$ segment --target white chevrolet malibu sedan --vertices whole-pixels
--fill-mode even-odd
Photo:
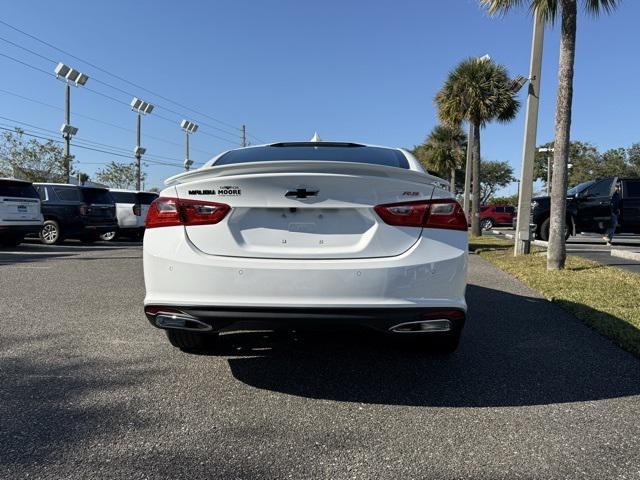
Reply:
[[[411,337],[445,353],[456,350],[466,316],[467,222],[462,208],[445,188],[446,182],[425,172],[415,158],[406,150],[358,144],[319,141],[278,143],[237,149],[220,154],[199,169],[169,178],[163,191],[149,208],[144,239],[145,314],[152,325],[166,330],[170,343],[184,351],[210,349],[219,333],[247,329],[330,329],[346,326],[367,327],[398,336]]]

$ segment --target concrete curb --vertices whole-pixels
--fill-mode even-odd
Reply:
[[[611,255],[617,257],[625,259],[632,260],[640,262],[640,251],[635,251],[615,249],[611,249]]]
[[[531,244],[539,247],[548,248],[548,242],[546,241],[538,240],[535,240],[531,241]]]

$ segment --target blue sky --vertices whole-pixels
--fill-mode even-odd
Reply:
[[[316,129],[325,140],[352,140],[394,146],[411,146],[420,143],[437,121],[432,98],[450,71],[462,58],[489,54],[513,74],[528,74],[532,21],[525,10],[517,10],[503,18],[489,18],[475,0],[308,1],[296,0],[268,1],[77,1],[57,2],[41,1],[7,2],[3,9],[3,20],[78,57],[174,101],[225,122],[221,124],[112,77],[83,62],[56,51],[0,24],[0,36],[53,60],[63,61],[91,76],[87,88],[72,89],[72,124],[80,128],[78,138],[118,147],[123,154],[133,150],[135,118],[127,105],[133,93],[158,106],[143,122],[143,145],[156,160],[181,164],[183,135],[177,123],[184,117],[200,123],[201,129],[192,138],[192,158],[199,163],[239,142],[239,125],[246,123],[251,141],[308,140]],[[589,141],[604,149],[640,142],[640,97],[637,93],[640,1],[626,0],[612,16],[594,20],[583,13],[579,16],[572,138]],[[0,56],[0,67],[4,69],[0,89],[62,108],[64,87],[54,78]],[[63,121],[63,112],[0,91],[0,124],[5,126],[20,121],[42,127],[41,134],[53,137]],[[538,144],[552,139],[558,54],[559,28],[546,30]],[[491,125],[482,132],[482,157],[509,161],[519,172],[525,105],[516,120],[507,125]],[[103,162],[128,159],[76,148],[72,151],[83,171],[93,174]],[[0,41],[0,52],[47,71],[53,71],[54,63]],[[179,167],[149,164],[147,187],[160,186],[163,179],[180,171]],[[113,124],[108,126],[74,114],[81,114]],[[515,184],[504,192],[515,193]],[[101,81],[125,91],[114,90]]]

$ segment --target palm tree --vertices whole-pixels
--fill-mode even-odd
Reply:
[[[553,23],[560,13],[561,20],[560,58],[559,63],[556,112],[555,119],[555,135],[551,199],[550,232],[547,259],[547,270],[556,270],[564,268],[566,257],[565,235],[566,221],[567,168],[569,156],[575,50],[577,17],[577,0],[480,0],[481,5],[486,6],[490,14],[505,13],[512,8],[527,3],[532,12],[536,12],[546,22]],[[589,14],[598,15],[603,11],[609,14],[622,0],[582,0],[585,9]]]
[[[479,59],[471,58],[461,62],[449,75],[442,88],[436,95],[435,99],[440,120],[447,125],[459,125],[464,121],[470,124],[470,135],[468,146],[472,163],[472,235],[481,236],[480,219],[480,129],[493,120],[504,122],[512,120],[516,115],[520,105],[517,99],[513,84],[504,66],[496,64],[493,60],[483,58]]]
[[[459,126],[436,125],[427,138],[423,146],[422,152],[422,156],[427,168],[441,173],[450,175],[450,192],[455,193],[456,170],[462,165],[464,158],[467,139],[465,134]]]

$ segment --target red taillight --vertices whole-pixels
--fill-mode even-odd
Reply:
[[[146,220],[146,228],[152,228],[182,225],[187,226],[215,224],[221,221],[230,210],[230,206],[221,203],[181,199],[166,197],[159,197],[150,205]]]
[[[428,201],[417,201],[379,205],[373,208],[384,222],[390,225],[432,228],[449,229],[467,231],[467,223],[466,218],[462,209],[456,200],[452,199],[437,199]]]
[[[135,204],[132,209],[135,216],[141,216],[141,207],[139,204]]]

